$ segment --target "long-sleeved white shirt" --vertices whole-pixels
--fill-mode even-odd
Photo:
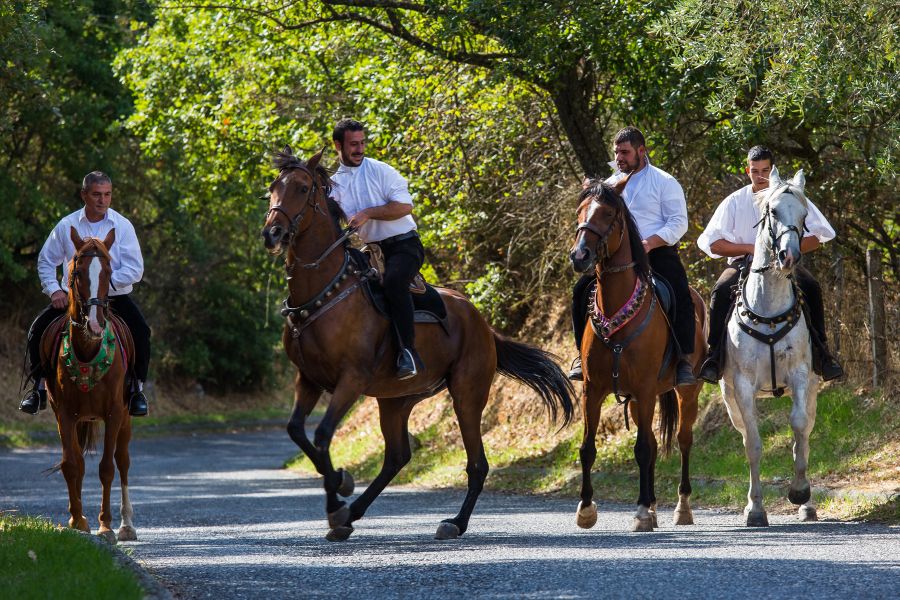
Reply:
[[[406,179],[395,169],[383,162],[365,157],[359,167],[351,167],[341,164],[336,173],[331,177],[335,184],[333,188],[333,196],[349,219],[366,208],[383,206],[392,201],[411,205],[413,204]],[[359,238],[365,243],[376,242],[417,229],[416,223],[410,214],[394,220],[383,220],[369,219],[358,231]]]
[[[753,227],[760,221],[759,209],[755,206],[752,185],[748,185],[730,194],[720,203],[702,234],[698,237],[697,244],[711,258],[722,258],[711,250],[711,245],[718,240],[723,240],[737,244],[755,244],[757,229]],[[812,202],[808,201],[808,213],[805,226],[810,230],[803,237],[816,236],[821,244],[835,238],[835,232],[822,213]],[[728,257],[729,265],[740,257]]]
[[[76,253],[69,229],[73,226],[82,238],[95,237],[103,240],[111,229],[115,228],[115,240],[110,251],[112,272],[111,281],[115,289],[110,288],[109,295],[114,296],[131,293],[134,284],[141,280],[144,267],[139,243],[133,225],[122,215],[110,208],[103,219],[95,223],[89,222],[83,208],[64,217],[54,228],[42,248],[38,258],[38,272],[44,294],[50,296],[57,291],[68,292],[68,273],[67,266]],[[62,282],[58,278],[58,268],[62,266]]]
[[[642,239],[645,240],[656,234],[669,246],[675,245],[687,231],[688,226],[686,202],[682,187],[672,175],[652,165],[648,160],[646,166],[631,177],[622,195],[635,221]],[[612,185],[625,176],[625,173],[617,172],[605,181]]]

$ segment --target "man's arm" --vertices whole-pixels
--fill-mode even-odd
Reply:
[[[366,222],[371,219],[389,221],[399,219],[412,213],[412,205],[401,202],[391,201],[386,204],[381,206],[367,208],[354,215],[347,224],[351,227],[359,228]]]
[[[725,257],[737,257],[754,254],[754,245],[750,244],[738,244],[722,239],[714,241],[709,248],[717,255]],[[802,238],[800,246],[801,253],[807,253],[816,249],[821,245],[818,239],[814,236],[807,236]]]

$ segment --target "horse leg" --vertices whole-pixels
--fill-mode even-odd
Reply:
[[[591,528],[596,524],[598,515],[596,504],[592,499],[594,492],[591,478],[593,465],[596,458],[596,435],[599,423],[602,403],[607,393],[595,394],[589,387],[591,382],[586,382],[583,387],[582,398],[582,408],[584,424],[583,441],[579,451],[582,470],[582,480],[580,500],[576,513],[576,525],[581,528],[587,529]]]
[[[80,485],[84,475],[84,460],[75,430],[77,421],[65,415],[58,417],[58,427],[62,445],[62,459],[60,468],[65,478],[69,495],[69,506],[70,518],[68,523],[69,527],[90,533],[90,529],[86,518],[83,513],[83,508],[81,500]]]
[[[658,451],[651,453],[651,462],[649,468],[649,491],[650,497],[649,514],[651,518],[652,526],[654,529],[659,528],[657,514],[657,498],[655,494],[655,468],[658,455]]]
[[[343,525],[348,526],[352,532],[351,524],[363,517],[366,511],[371,504],[390,482],[409,461],[412,453],[409,442],[408,425],[408,419],[415,402],[405,402],[399,399],[379,399],[378,400],[381,432],[385,441],[385,449],[383,465],[378,475],[361,495],[350,504],[349,511],[349,519]]]
[[[794,469],[794,476],[789,489],[789,499],[794,505],[799,505],[798,514],[802,521],[816,521],[817,517],[815,505],[811,501],[811,489],[807,477],[807,473],[809,450],[809,437],[815,422],[817,398],[817,392],[815,383],[809,381],[807,377],[798,377],[792,386],[795,395],[790,419],[795,441],[793,447]]]
[[[346,539],[352,532],[352,527],[346,526],[350,513],[345,501],[338,500],[338,491],[342,486],[344,473],[334,470],[330,455],[330,444],[337,427],[352,405],[361,395],[366,377],[355,374],[347,374],[338,383],[325,414],[315,432],[313,445],[320,462],[319,471],[323,476],[324,487],[326,494],[326,511],[331,532],[326,536],[330,541]]]
[[[635,399],[630,406],[633,419],[637,425],[637,435],[634,447],[634,455],[639,468],[640,476],[638,506],[633,522],[632,531],[653,531],[653,521],[650,509],[652,501],[651,492],[652,464],[657,451],[657,442],[652,426],[653,417],[655,410],[656,396],[651,394],[636,394]]]
[[[137,537],[133,522],[133,507],[130,501],[128,486],[128,473],[130,465],[129,445],[132,433],[130,417],[124,415],[116,446],[115,461],[119,472],[121,496],[121,504],[120,508],[121,522],[117,537],[118,541],[136,541]]]
[[[455,539],[466,532],[470,518],[489,471],[489,467],[483,447],[481,427],[481,418],[488,399],[492,376],[484,373],[469,373],[463,368],[453,373],[448,384],[448,389],[453,401],[453,407],[456,414],[467,458],[466,472],[468,477],[467,493],[457,516],[440,522],[434,539]]]
[[[753,527],[768,526],[767,515],[763,505],[759,469],[762,452],[761,438],[758,430],[755,399],[756,388],[754,384],[741,375],[735,377],[734,397],[730,400],[729,404],[733,403],[736,410],[740,415],[740,420],[743,426],[740,430],[742,434],[750,471],[750,487],[748,493],[748,503],[744,510],[747,520],[746,524]]]
[[[103,453],[99,465],[99,476],[102,489],[101,510],[99,516],[100,525],[98,535],[110,544],[115,544],[117,541],[115,533],[111,529],[112,516],[111,509],[111,489],[115,474],[114,455],[116,451],[122,417],[120,412],[113,411],[112,415],[105,421],[104,442]]]
[[[693,441],[693,426],[696,420],[698,412],[698,397],[701,385],[698,385],[689,389],[681,391],[675,390],[679,403],[679,422],[677,438],[681,457],[681,478],[678,489],[679,499],[674,512],[674,525],[690,525],[694,524],[692,511],[690,503],[690,496],[692,492],[689,473],[690,453]]]

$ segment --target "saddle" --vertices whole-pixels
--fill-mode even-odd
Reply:
[[[352,259],[367,276],[363,278],[362,287],[376,310],[383,317],[390,319],[382,283],[384,266],[383,255],[377,245],[367,245],[368,251],[362,251],[354,249],[348,249]],[[447,310],[443,300],[437,289],[426,282],[419,272],[410,287],[414,308],[414,322],[419,323],[438,323],[449,334],[447,319]],[[380,264],[377,260],[374,264],[370,261],[373,254],[377,255],[380,259]],[[378,250],[372,251],[373,246]],[[380,265],[380,272],[376,265]]]

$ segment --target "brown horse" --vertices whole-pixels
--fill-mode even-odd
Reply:
[[[94,448],[98,436],[100,419],[105,423],[104,447],[99,469],[102,491],[99,535],[111,543],[138,539],[132,522],[133,510],[128,494],[129,444],[131,436],[131,422],[124,400],[127,372],[133,357],[133,342],[127,326],[107,310],[111,271],[109,250],[115,241],[115,230],[111,230],[102,242],[95,238],[82,239],[73,226],[70,233],[76,252],[69,266],[69,311],[48,327],[41,341],[41,356],[44,364],[55,364],[55,375],[48,378],[48,395],[57,420],[63,455],[55,470],[61,469],[67,484],[69,496],[70,527],[89,532],[90,528],[82,511],[81,492],[85,469],[83,453]],[[110,495],[114,474],[113,456],[120,473],[122,522],[117,536],[111,529]]]
[[[270,187],[270,204],[262,234],[267,249],[275,255],[287,250],[285,264],[289,281],[289,311],[283,339],[286,352],[297,367],[294,408],[288,427],[289,434],[324,477],[330,541],[346,539],[372,502],[411,458],[407,421],[415,404],[446,387],[451,395],[467,456],[468,490],[458,515],[439,524],[436,539],[456,538],[464,533],[489,470],[481,435],[481,418],[496,371],[519,380],[536,391],[554,419],[560,407],[566,424],[572,416],[574,390],[547,352],[499,336],[464,296],[449,289],[438,289],[447,311],[446,328],[436,323],[416,323],[415,336],[424,367],[415,378],[398,381],[392,359],[397,352],[389,321],[376,311],[362,288],[366,275],[354,266],[344,242],[351,232],[340,229],[341,210],[329,196],[331,183],[327,171],[319,165],[322,151],[303,162],[295,157],[288,146],[273,160],[280,173]],[[361,395],[377,397],[385,449],[383,468],[366,490],[348,506],[338,496],[350,496],[354,486],[348,473],[332,466],[329,447],[339,422]],[[325,389],[332,394],[325,414],[318,426],[312,442],[305,435],[305,421]]]
[[[621,190],[596,181],[581,193],[576,241],[570,256],[575,270],[583,273],[595,268],[596,287],[591,319],[595,322],[586,329],[581,349],[584,372],[582,401],[585,429],[580,454],[582,466],[582,487],[576,522],[581,528],[591,528],[597,521],[597,510],[592,498],[591,470],[596,456],[595,440],[602,402],[611,393],[625,397],[626,408],[638,426],[634,451],[640,474],[638,507],[633,526],[633,531],[650,531],[657,526],[654,472],[657,455],[657,441],[652,427],[656,404],[659,397],[661,438],[666,452],[670,451],[676,426],[682,466],[678,505],[675,510],[675,524],[693,524],[690,504],[689,456],[692,443],[692,429],[698,410],[697,399],[702,383],[675,388],[675,359],[665,365],[666,346],[672,333],[651,284],[649,263],[634,221],[620,195]],[[704,354],[705,305],[697,292],[691,288],[696,317],[695,351],[689,358],[696,372]]]

